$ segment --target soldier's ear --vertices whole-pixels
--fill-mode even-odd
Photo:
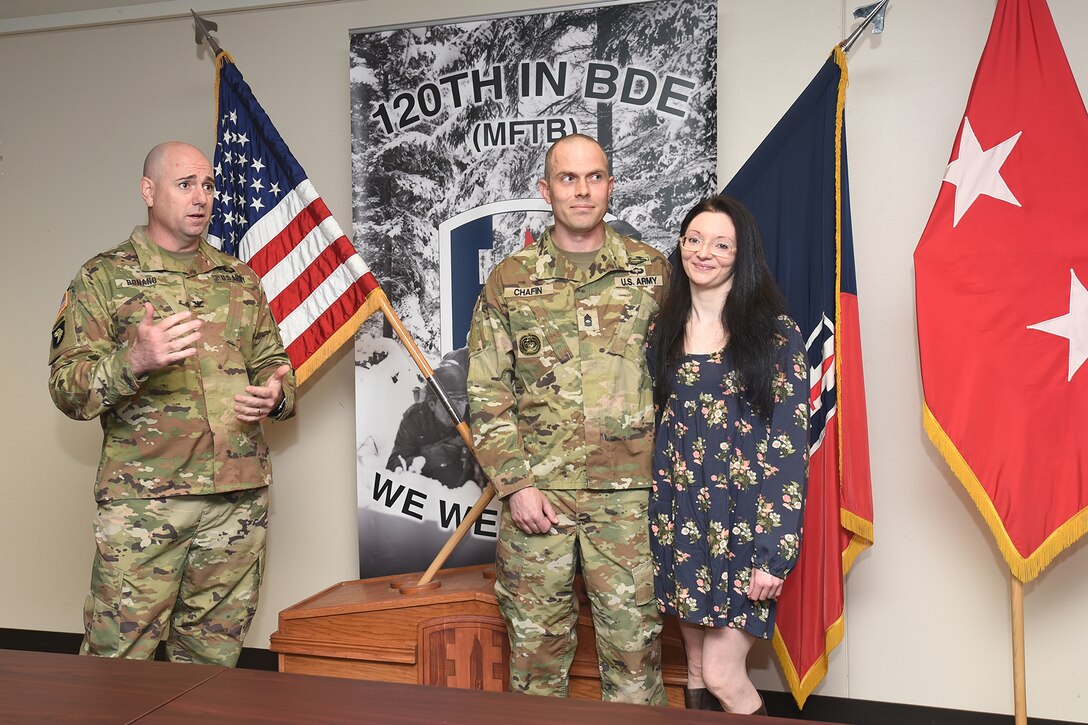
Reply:
[[[545,179],[541,178],[538,182],[538,188],[541,195],[547,203],[551,204],[550,191],[548,183]]]
[[[140,193],[147,207],[149,208],[153,207],[154,191],[154,181],[148,177],[145,176],[141,178],[140,185]]]

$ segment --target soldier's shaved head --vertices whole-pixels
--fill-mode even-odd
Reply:
[[[214,174],[210,162],[201,150],[187,142],[170,141],[153,147],[145,159],[140,191],[148,210],[148,233],[158,245],[173,251],[186,251],[195,249],[210,217],[214,191]]]
[[[591,143],[601,149],[601,153],[607,160],[607,156],[597,140],[587,135],[579,133],[575,133],[564,136],[552,144],[546,153],[544,167],[544,180],[550,180],[553,169],[553,162],[556,149],[561,146],[573,141],[578,140]]]
[[[174,152],[185,150],[203,153],[196,147],[184,142],[174,141],[169,141],[158,144],[149,151],[144,161],[142,175],[148,178],[155,179],[162,174],[165,164],[165,160]]]

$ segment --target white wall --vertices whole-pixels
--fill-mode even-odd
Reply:
[[[995,5],[994,0],[893,0],[883,36],[866,36],[851,53],[848,121],[855,238],[869,412],[877,543],[859,558],[848,580],[847,640],[832,654],[830,674],[815,694],[1003,713],[1012,713],[1009,576],[993,540],[967,496],[928,443],[920,423],[921,396],[915,328],[912,254],[935,198]],[[0,446],[3,511],[0,528],[0,628],[78,632],[91,555],[92,482],[100,444],[98,425],[70,421],[53,408],[46,391],[48,334],[67,282],[84,260],[124,238],[145,217],[136,184],[143,155],[156,142],[170,138],[188,139],[212,152],[214,63],[194,42],[189,18],[0,36],[0,233],[7,256],[0,268],[1,400],[5,408]],[[215,14],[221,44],[228,49],[342,225],[350,226],[350,140],[347,77],[348,29],[555,6],[554,0],[346,0],[298,7]],[[279,611],[328,585],[357,576],[353,367],[350,353],[342,350],[306,387],[297,419],[269,427],[276,472],[266,585],[248,646],[267,647]],[[848,14],[858,2],[835,0],[720,0],[720,181],[737,169],[853,25]],[[1025,589],[1029,712],[1036,717],[1088,721],[1088,617],[1088,546],[1082,540]],[[1074,0],[1051,0],[1052,11],[1080,86],[1088,90],[1088,4]],[[785,689],[767,647],[753,654],[759,686]]]

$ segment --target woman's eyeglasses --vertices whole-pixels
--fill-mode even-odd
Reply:
[[[729,258],[734,256],[736,252],[736,243],[726,238],[720,238],[712,241],[706,240],[694,235],[685,235],[679,237],[679,244],[682,249],[693,252],[700,250],[709,241],[709,251],[713,256],[721,258]]]

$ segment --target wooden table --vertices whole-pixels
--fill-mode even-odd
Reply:
[[[225,668],[197,665],[185,666],[170,663],[104,659],[47,653],[0,650],[0,723],[72,722],[91,723],[125,723],[135,721],[173,699],[223,673]]]
[[[204,666],[96,658],[69,655],[0,650],[0,722],[25,723],[45,722],[186,724],[197,723],[368,723],[391,725],[427,723],[435,725],[494,725],[548,723],[592,723],[596,725],[745,725],[800,723],[804,721],[657,708],[580,700],[541,698],[504,693]]]

